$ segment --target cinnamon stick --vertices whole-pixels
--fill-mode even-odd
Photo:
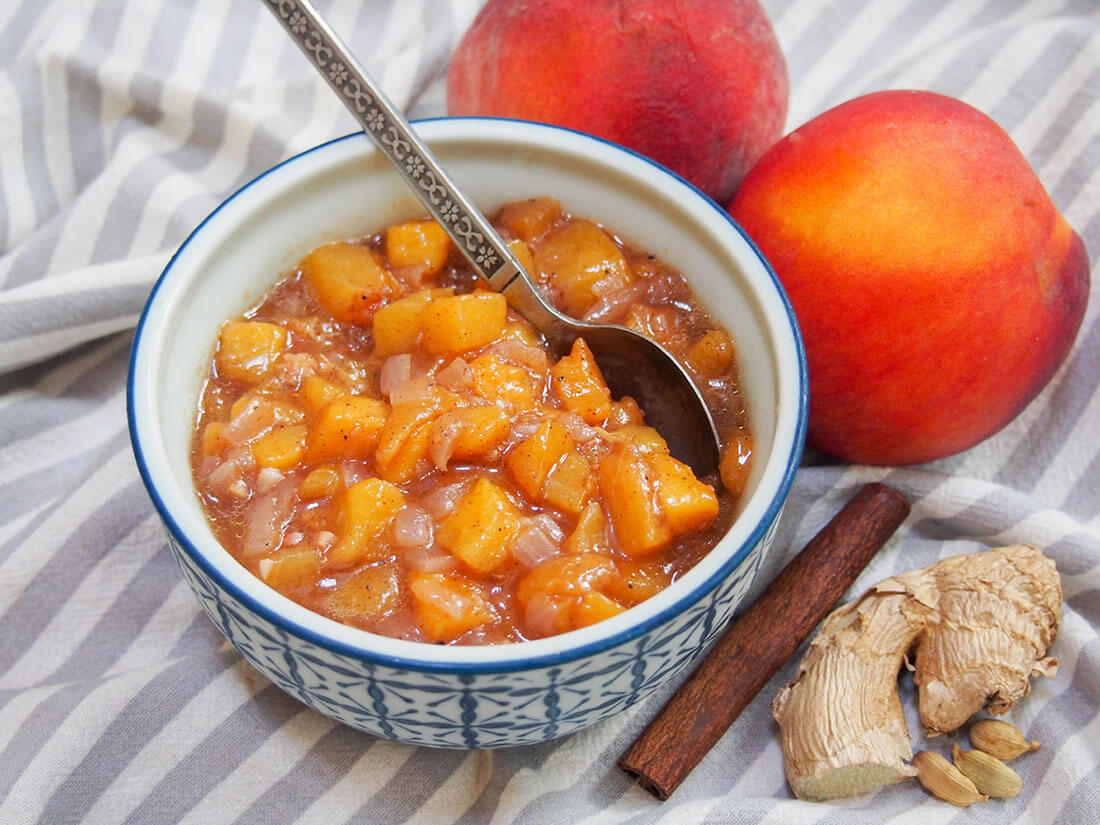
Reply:
[[[737,618],[707,656],[617,762],[620,768],[637,778],[642,786],[660,799],[667,799],[737,718],[739,714],[839,600],[865,566],[907,516],[910,504],[899,492],[881,483],[866,484],[779,574],[754,603]]]

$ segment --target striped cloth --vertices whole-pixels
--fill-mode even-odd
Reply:
[[[661,705],[671,687],[625,714],[560,742],[496,752],[435,751],[393,744],[338,726],[290,699],[243,663],[203,616],[176,569],[129,452],[123,401],[130,332],[148,291],[174,247],[226,195],[265,168],[310,145],[353,130],[353,123],[257,0],[7,0],[0,14],[0,823],[398,823],[778,823],[1097,822],[1100,815],[1100,337],[1095,291],[1074,351],[1051,385],[1003,432],[958,457],[893,471],[844,465],[811,455],[799,472],[764,580],[769,579],[865,480],[885,480],[914,500],[913,515],[852,589],[952,554],[1013,542],[1035,543],[1056,559],[1066,594],[1056,680],[1041,680],[1009,718],[1043,746],[1018,763],[1025,789],[1017,798],[959,811],[906,782],[868,797],[824,806],[791,799],[768,703],[797,665],[790,661],[668,803],[657,803],[616,769],[613,762]],[[1095,0],[764,0],[788,59],[792,88],[789,127],[855,95],[881,88],[926,88],[960,97],[988,113],[1010,132],[1095,257],[1100,251],[1100,9]],[[479,6],[477,0],[332,0],[318,4],[392,96],[414,116],[443,113],[442,79],[449,54]]]

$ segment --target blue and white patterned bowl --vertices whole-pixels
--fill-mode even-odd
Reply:
[[[323,714],[381,737],[438,747],[485,748],[538,742],[578,730],[626,709],[681,670],[720,632],[749,588],[767,550],[802,450],[806,415],[806,365],[793,313],[772,271],[746,236],[717,205],[664,168],[614,145],[567,130],[516,121],[461,118],[423,121],[416,128],[463,188],[486,212],[517,198],[552,194],[570,211],[605,222],[624,237],[669,262],[684,274],[709,312],[735,334],[756,444],[756,458],[741,512],[727,535],[696,567],[662,593],[610,620],[557,637],[509,645],[473,647],[438,646],[381,637],[325,619],[269,589],[237,563],[213,538],[192,485],[189,456],[194,413],[220,323],[255,302],[273,282],[309,249],[327,240],[369,233],[423,211],[363,135],[353,135],[311,149],[262,174],[223,203],[187,238],[156,284],[136,331],[128,390],[130,429],[136,460],[184,575],[209,616],[248,661],[289,693]]]

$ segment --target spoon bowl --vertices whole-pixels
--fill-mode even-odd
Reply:
[[[640,406],[648,423],[663,434],[672,455],[687,464],[698,476],[714,475],[719,463],[719,437],[712,415],[688,372],[669,352],[647,336],[622,326],[579,321],[563,314],[545,300],[527,272],[483,214],[455,184],[413,128],[307,0],[266,0],[267,6],[360,123],[366,133],[481,276],[495,290],[505,295],[512,307],[536,327],[561,353],[577,338],[583,336],[614,395],[631,395]]]

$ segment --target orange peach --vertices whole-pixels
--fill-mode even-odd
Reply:
[[[620,143],[665,165],[725,204],[754,161],[782,134],[788,99],[787,67],[766,14],[755,0],[488,0],[457,47],[447,76],[447,109],[451,115],[490,115],[539,121],[569,127]]]
[[[1069,352],[1084,314],[1089,285],[1089,264],[1083,242],[1057,210],[1034,171],[1008,135],[985,114],[958,100],[927,91],[884,91],[857,98],[818,116],[776,144],[749,174],[729,209],[769,259],[789,294],[805,340],[810,378],[809,444],[851,461],[893,465],[932,460],[969,448],[1006,425],[1040,392]]]

